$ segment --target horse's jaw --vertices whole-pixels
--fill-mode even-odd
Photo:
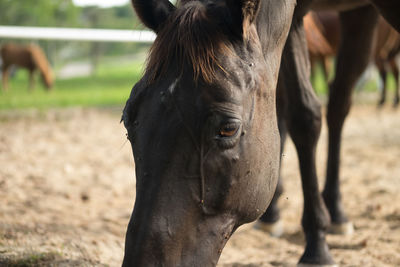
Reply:
[[[134,224],[130,224],[127,231],[125,255],[122,266],[164,266],[168,267],[193,266],[216,266],[222,251],[226,243],[236,228],[236,220],[229,215],[217,216],[205,216],[200,220],[194,220],[188,219],[189,222],[182,225],[185,230],[176,232],[172,229],[168,228],[161,231],[152,231],[145,235],[148,237],[143,239],[137,237],[140,235],[140,227],[135,228]],[[197,222],[195,225],[190,222]],[[136,220],[133,216],[131,220]]]

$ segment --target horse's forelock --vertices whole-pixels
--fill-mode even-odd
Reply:
[[[174,12],[160,31],[152,47],[151,47],[146,70],[148,76],[149,82],[153,82],[166,72],[173,62],[177,62],[181,72],[182,71],[186,63],[192,68],[195,81],[201,77],[206,82],[210,82],[214,79],[216,67],[220,67],[216,56],[221,53],[228,53],[230,49],[227,44],[228,38],[221,25],[214,17],[209,15],[207,8],[204,4],[198,1],[193,1],[183,5]]]

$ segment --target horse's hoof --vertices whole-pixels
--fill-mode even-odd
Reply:
[[[379,100],[379,102],[377,104],[377,108],[382,108],[384,106],[385,102],[385,100],[381,100],[383,99]]]
[[[336,263],[332,264],[315,264],[303,263],[299,263],[298,262],[297,267],[339,267],[339,265],[335,264]]]
[[[284,229],[282,221],[278,220],[280,221],[278,221],[274,223],[266,223],[258,220],[254,226],[254,228],[268,233],[272,236],[275,237],[279,237],[283,235]]]
[[[354,232],[354,227],[352,222],[347,222],[339,224],[333,223],[332,223],[329,228],[328,231],[329,234],[340,235],[352,235]]]

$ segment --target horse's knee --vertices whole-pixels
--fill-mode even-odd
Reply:
[[[350,97],[348,98],[339,98],[333,97],[331,96],[329,100],[326,117],[328,126],[330,129],[337,128],[341,128],[343,125],[344,121],[349,113],[351,106],[352,102]]]
[[[304,145],[307,146],[316,144],[318,140],[321,128],[321,117],[322,119],[321,110],[321,104],[316,100],[311,103],[296,110],[292,111],[290,122],[290,130],[291,136],[296,146],[300,146]]]

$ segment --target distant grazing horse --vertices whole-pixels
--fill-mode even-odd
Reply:
[[[319,61],[323,63],[322,65],[326,79],[330,70],[330,58],[336,55],[340,42],[340,23],[339,14],[335,12],[317,12],[319,13],[310,12],[305,17],[305,28],[312,69],[314,68],[315,62]],[[391,70],[395,78],[396,86],[394,101],[394,106],[398,106],[400,98],[399,68],[396,62],[396,56],[400,54],[400,34],[394,29],[382,18],[380,18],[376,29],[374,41],[373,59],[378,69],[383,82],[383,88],[378,105],[383,105],[386,98],[386,88],[387,66]]]
[[[304,197],[302,225],[305,233],[306,247],[299,264],[305,266],[335,266],[324,237],[331,221],[336,226],[349,224],[341,207],[338,176],[340,141],[342,126],[350,107],[350,96],[354,83],[367,65],[371,47],[374,26],[378,15],[376,9],[364,0],[181,0],[176,7],[169,0],[133,0],[133,5],[141,21],[156,33],[157,37],[150,51],[144,76],[134,87],[124,109],[122,118],[133,150],[136,172],[136,197],[134,209],[127,230],[123,266],[215,266],[226,243],[235,230],[241,225],[259,218],[274,199],[259,223],[264,226],[276,223],[279,217],[276,201],[282,189],[281,184],[275,192],[279,174],[280,154],[287,131],[291,136],[298,152]],[[321,125],[320,105],[309,80],[310,68],[302,17],[311,9],[340,9],[343,39],[339,51],[336,78],[331,86],[328,110],[329,136],[330,140],[327,182],[322,197],[319,191],[315,165],[315,152]],[[377,0],[372,3],[400,30],[399,0]]]
[[[16,65],[29,71],[29,88],[33,90],[34,84],[34,74],[37,69],[40,73],[42,78],[43,83],[47,89],[51,88],[53,84],[53,77],[51,67],[47,60],[45,55],[41,48],[36,45],[31,44],[26,46],[21,46],[14,44],[6,44],[0,48],[0,55],[3,61],[2,70],[3,90],[7,90],[8,86],[8,82],[9,70],[12,65]]]

